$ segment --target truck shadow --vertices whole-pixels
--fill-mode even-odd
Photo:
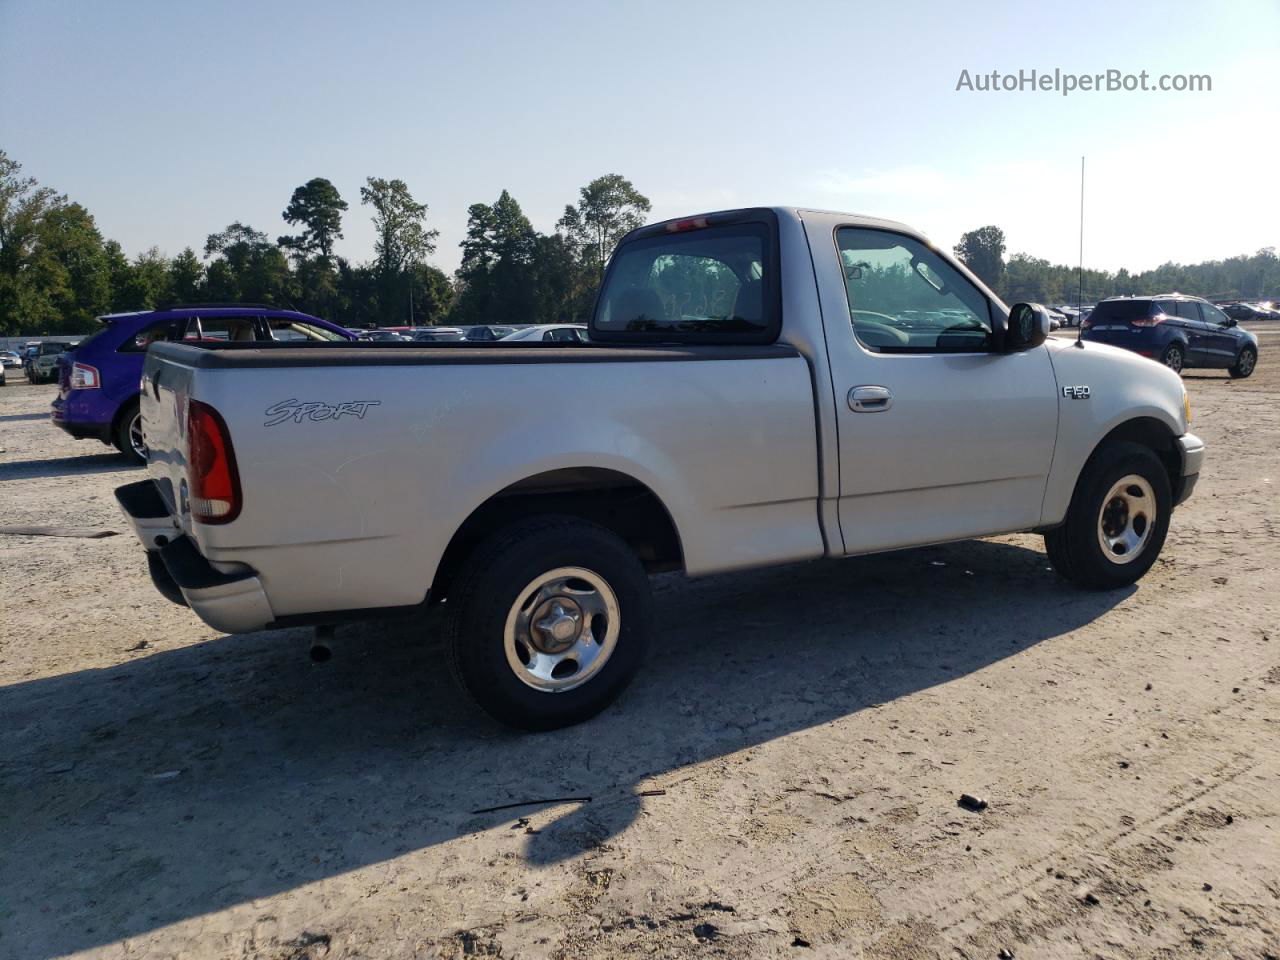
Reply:
[[[1044,553],[1006,542],[977,541],[873,557],[689,581],[671,576],[656,582],[658,627],[648,664],[621,702],[592,722],[551,734],[521,735],[498,727],[460,700],[437,641],[438,621],[398,626],[368,624],[340,629],[333,661],[313,666],[306,658],[308,634],[300,629],[224,637],[112,666],[19,683],[0,690],[0,890],[0,953],[47,958],[98,946],[483,831],[501,829],[537,807],[478,814],[480,809],[543,797],[590,796],[548,827],[523,838],[526,861],[541,866],[576,856],[626,829],[641,812],[639,791],[666,773],[831,721],[971,673],[1096,619],[1133,591],[1087,594],[1065,586],[1047,571]]]
[[[139,470],[142,466],[129,463],[117,452],[66,457],[5,462],[0,464],[0,483],[8,481]]]

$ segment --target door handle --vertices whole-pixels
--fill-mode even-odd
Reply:
[[[848,402],[850,409],[856,412],[883,412],[891,407],[893,398],[892,391],[885,387],[876,385],[864,385],[852,388],[848,395]]]

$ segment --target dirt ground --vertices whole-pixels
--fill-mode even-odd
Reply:
[[[376,957],[1075,958],[1280,958],[1280,329],[1264,330],[1258,374],[1238,383],[1215,371],[1186,375],[1207,460],[1195,497],[1176,513],[1163,557],[1137,588],[1105,594],[1077,592],[1049,571],[1039,537],[1019,536],[689,582],[674,575],[657,581],[658,633],[647,668],[616,707],[588,724],[549,735],[518,735],[497,727],[454,693],[432,621],[341,627],[331,662],[311,664],[304,629],[221,636],[154,592],[135,540],[0,536],[0,957],[372,958]],[[0,525],[60,524],[124,531],[111,489],[141,476],[95,443],[70,441],[46,420],[53,389],[13,378],[0,392]],[[956,806],[962,791],[990,800],[982,813]],[[485,813],[482,808],[549,798],[578,798]]]

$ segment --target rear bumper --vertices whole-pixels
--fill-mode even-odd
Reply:
[[[1181,481],[1174,488],[1174,506],[1178,505],[1186,501],[1191,495],[1198,480],[1205,448],[1203,441],[1195,435],[1189,433],[1178,438],[1182,461]]]
[[[116,497],[123,513],[147,551],[149,572],[159,592],[171,601],[189,606],[207,625],[229,633],[245,632],[263,628],[275,620],[263,586],[255,571],[246,568],[235,572],[225,572],[218,569],[200,553],[197,544],[178,527],[152,481],[148,480],[116,488]]]
[[[107,444],[112,442],[112,422],[109,418],[104,422],[96,422],[75,417],[72,410],[72,406],[66,397],[60,396],[51,403],[50,418],[52,423],[76,439],[95,439]]]

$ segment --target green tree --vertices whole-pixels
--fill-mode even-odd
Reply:
[[[43,315],[42,327],[52,333],[83,333],[94,329],[94,318],[106,310],[110,302],[109,272],[102,238],[93,218],[81,204],[69,203],[55,206],[46,212],[38,227],[36,241],[28,267],[36,287],[37,313]]]
[[[173,297],[178,302],[195,302],[200,299],[204,278],[204,267],[192,248],[186,246],[181,253],[170,262],[168,270],[168,284]]]
[[[278,241],[280,246],[290,251],[297,257],[318,256],[327,261],[332,257],[334,241],[342,237],[341,226],[341,214],[349,208],[333,184],[325,178],[314,178],[294,190],[289,204],[282,213],[282,218],[291,225],[304,227],[299,235],[281,236]]]
[[[591,293],[595,285],[583,282],[584,272],[577,260],[574,248],[563,235],[537,236],[534,260],[534,314],[540,322],[579,322],[587,320],[593,305]]]
[[[407,273],[434,252],[438,231],[426,227],[427,205],[416,202],[403,180],[369,177],[361,191],[361,203],[373,207],[373,221],[376,231],[374,268],[378,287],[377,310],[378,322],[389,325],[407,320],[410,286]]]
[[[454,299],[454,289],[447,275],[439,268],[426,264],[417,264],[408,270],[411,293],[412,313],[410,320],[411,325],[437,325],[443,322],[450,312]]]
[[[999,290],[1005,269],[1004,256],[1006,245],[1004,232],[996,226],[985,226],[963,234],[959,242],[954,248],[954,254],[989,287],[994,290]]]
[[[536,275],[535,260],[538,250],[538,237],[516,200],[504,189],[494,205],[476,204],[470,206],[467,235],[462,242],[463,258],[457,274],[459,291],[452,315],[453,321],[466,324],[485,323],[533,322],[540,319],[536,314]]]
[[[34,178],[21,176],[22,166],[0,149],[0,334],[13,334],[35,330],[55,317],[46,292],[41,289],[39,276],[31,269],[37,253],[40,226],[48,212],[66,203],[66,199],[50,188],[40,186]]]
[[[212,300],[229,302],[262,302],[274,304],[287,304],[293,301],[293,276],[282,251],[270,242],[265,234],[237,221],[222,231],[208,236],[205,247],[205,256],[214,258],[206,270],[206,289]]]
[[[609,174],[595,179],[581,189],[579,202],[576,206],[568,205],[556,226],[577,249],[580,261],[595,283],[599,281],[613,249],[624,234],[644,223],[651,206],[649,199],[638,192],[630,181],[618,174]]]
[[[128,310],[154,309],[159,303],[171,300],[170,263],[157,248],[153,247],[136,256],[131,263],[127,281],[121,295]]]

